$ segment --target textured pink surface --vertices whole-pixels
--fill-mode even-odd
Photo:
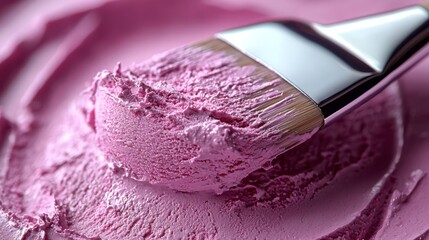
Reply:
[[[276,118],[270,107],[255,114],[255,109],[265,102],[280,97],[282,92],[278,90],[270,90],[263,94],[258,94],[270,84],[279,84],[284,80],[276,79],[269,83],[263,81],[263,76],[254,74],[255,68],[251,66],[239,67],[233,57],[199,47],[188,46],[170,51],[156,56],[146,62],[122,71],[119,64],[115,72],[105,71],[98,73],[92,88],[93,109],[88,110],[90,118],[95,118],[94,123],[90,122],[96,133],[100,147],[107,160],[123,170],[124,174],[135,179],[185,192],[204,191],[214,192],[219,194],[237,184],[250,173],[266,165],[285,150],[283,144],[301,140],[305,136],[292,134],[287,138],[282,138],[282,132],[270,123]],[[282,115],[280,121],[286,121],[297,113],[292,111]],[[277,106],[283,106],[295,101],[296,96],[291,96]],[[305,137],[312,136],[308,132]]]
[[[265,7],[239,6],[241,1],[236,1],[236,10],[227,10],[199,2],[182,0],[167,3],[160,1],[122,1],[62,11],[46,25],[44,21],[27,36],[16,36],[7,50],[0,53],[0,74],[4,76],[0,82],[0,103],[2,107],[0,122],[0,239],[88,239],[183,238],[206,239],[314,239],[321,238],[370,239],[415,239],[429,230],[427,202],[429,195],[427,178],[429,149],[429,112],[423,103],[428,101],[427,60],[405,76],[403,97],[399,94],[398,85],[393,85],[372,101],[340,122],[326,129],[309,142],[276,159],[272,168],[256,171],[240,182],[239,186],[219,196],[207,193],[182,193],[136,181],[122,176],[121,168],[109,168],[97,143],[93,129],[86,124],[87,94],[80,94],[90,83],[96,72],[119,61],[127,66],[133,62],[141,62],[154,54],[195,40],[207,38],[216,31],[266,18],[271,14],[280,15],[279,10],[283,8],[286,16],[308,16],[314,20],[326,21],[339,20],[326,12],[341,12],[342,16],[353,16],[387,9],[408,3],[388,1],[335,1],[315,3],[311,7],[302,1],[264,3]],[[402,98],[407,122],[403,153],[399,159],[402,131]],[[23,1],[19,11],[31,12],[32,5]],[[1,7],[6,11],[17,5],[10,3]],[[248,9],[263,9],[266,15],[253,11]],[[0,18],[0,26],[11,23]],[[6,35],[0,35],[0,41],[4,41]],[[26,23],[15,23],[22,27]]]

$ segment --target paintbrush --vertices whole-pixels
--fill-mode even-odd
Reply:
[[[136,179],[173,188],[182,191],[213,191],[220,193],[235,185],[252,171],[268,165],[272,159],[307,140],[318,131],[368,100],[412,67],[429,53],[429,12],[426,4],[327,25],[292,20],[264,22],[220,32],[212,39],[173,50],[131,70],[100,73],[98,77],[99,85],[96,99],[110,99],[99,89],[104,89],[114,102],[97,101],[95,113],[96,129],[100,145],[108,160],[125,170],[126,174]],[[236,89],[252,90],[241,96]],[[135,112],[128,115],[123,106]],[[234,109],[242,106],[252,106],[245,109]],[[233,74],[229,80],[224,74]],[[236,77],[244,72],[249,75]],[[254,92],[249,85],[255,85]]]
[[[284,98],[292,94],[296,96],[295,101],[271,112],[272,116],[277,116],[283,112],[294,112],[294,117],[283,122],[276,120],[274,122],[280,130],[297,135],[305,135],[305,137],[285,148],[286,151],[304,141],[320,129],[329,125],[343,115],[363,104],[412,67],[429,53],[429,2],[419,5],[388,12],[327,25],[290,20],[259,23],[218,33],[214,39],[198,44],[214,51],[221,51],[236,58],[239,65],[254,65],[258,69],[255,73],[274,78],[279,77],[285,81],[281,86],[272,86],[284,92]],[[277,98],[266,103],[255,111],[271,108],[281,102],[283,98]]]

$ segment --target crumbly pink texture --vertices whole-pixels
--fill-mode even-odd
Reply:
[[[396,151],[399,131],[396,113],[388,110],[398,108],[399,102],[390,98],[385,99],[381,97],[373,99],[371,103],[356,110],[351,114],[330,127],[314,135],[311,140],[281,155],[274,160],[270,167],[258,169],[242,180],[238,186],[232,188],[226,194],[231,197],[231,201],[236,201],[246,206],[258,205],[275,206],[283,205],[289,206],[314,195],[329,184],[339,173],[354,166],[358,168],[367,166],[382,159],[395,159],[398,152]],[[391,149],[386,151],[385,147]],[[391,164],[387,162],[381,164]]]
[[[335,188],[326,196],[317,197],[316,193],[332,182],[340,173],[347,173],[344,181],[358,189],[369,184],[353,171],[365,171],[369,168],[376,169],[376,179],[384,175],[389,166],[394,165],[394,156],[397,150],[397,115],[398,107],[397,90],[392,88],[329,129],[325,129],[307,143],[278,158],[270,170],[257,170],[242,182],[239,188],[219,196],[207,193],[182,193],[133,180],[123,176],[119,168],[110,168],[104,163],[103,154],[98,147],[95,132],[85,123],[86,119],[79,107],[72,107],[61,117],[60,122],[54,129],[36,127],[26,134],[16,130],[13,134],[20,140],[11,147],[12,152],[6,180],[1,193],[9,196],[2,203],[2,210],[7,212],[6,219],[30,237],[54,234],[54,239],[65,237],[76,239],[130,239],[139,238],[158,239],[162,238],[209,239],[247,239],[255,237],[263,239],[277,239],[294,236],[298,230],[302,239],[311,239],[315,236],[332,235],[354,239],[375,233],[372,226],[377,227],[383,219],[385,209],[382,204],[390,198],[389,182],[380,182],[384,187],[371,189],[372,182],[367,190],[375,195],[361,215],[354,213],[350,219],[334,218],[329,222],[345,228],[325,233],[325,225],[320,222],[328,215],[342,213],[342,209],[332,210],[330,197],[341,198],[342,188]],[[19,162],[28,152],[29,146],[34,145],[46,131],[50,132],[44,150],[37,160],[37,169],[29,179],[19,174],[21,166]],[[350,208],[355,208],[357,213],[362,200],[357,196],[351,199],[343,198],[341,203]],[[297,220],[297,216],[305,217],[307,225],[314,226],[311,232]],[[304,201],[316,197],[310,204]],[[320,216],[311,212],[321,212]],[[355,174],[351,183],[349,178]]]
[[[0,1],[0,41],[16,35],[3,33],[4,26],[13,20],[26,32],[31,31],[24,42],[15,37],[14,45],[0,45],[0,105],[3,110],[0,119],[0,173],[0,239],[161,239],[351,239],[425,239],[429,228],[427,201],[429,197],[427,174],[429,170],[428,108],[424,103],[428,101],[428,59],[406,75],[400,90],[396,84],[342,121],[322,131],[309,142],[294,150],[293,156],[285,155],[278,157],[272,168],[253,172],[234,189],[219,196],[206,193],[182,193],[140,182],[122,176],[121,169],[107,167],[102,151],[98,148],[94,132],[87,124],[81,107],[74,106],[84,98],[81,93],[97,71],[120,60],[127,64],[147,58],[158,52],[198,39],[202,39],[220,30],[262,20],[267,17],[248,10],[226,10],[226,1],[220,9],[195,0],[160,1],[156,0],[141,1],[135,0],[113,2],[95,7],[88,15],[83,7],[74,10],[68,7],[47,24],[26,25],[26,21],[40,12],[34,9],[50,8],[53,4],[62,5],[67,0],[48,2],[15,1],[6,6]],[[380,11],[410,3],[413,1],[316,1],[309,5],[306,1],[292,0],[287,2],[238,0],[234,4],[258,5],[254,9],[277,13],[280,17],[293,16],[310,17],[323,22]],[[396,155],[401,149],[401,99],[405,99],[408,126],[404,141],[404,150],[399,161]],[[24,12],[27,18],[16,18]]]
[[[105,71],[98,73],[92,88],[94,105],[91,118],[95,118],[93,126],[96,132],[98,141],[107,161],[124,170],[124,174],[135,179],[185,192],[206,191],[220,193],[238,184],[245,176],[267,164],[285,150],[279,143],[282,133],[274,127],[268,127],[270,119],[265,116],[275,119],[276,115],[270,113],[270,109],[255,113],[254,109],[265,102],[284,93],[278,90],[270,90],[256,97],[252,96],[269,85],[279,84],[282,80],[276,79],[269,83],[261,81],[262,75],[253,74],[255,66],[240,67],[233,57],[201,47],[183,47],[155,56],[146,62],[133,66],[122,71],[119,64],[115,72]],[[294,116],[295,112],[290,110],[281,117],[283,121]],[[291,134],[289,142],[304,137]],[[291,96],[284,104],[294,100],[295,96]]]

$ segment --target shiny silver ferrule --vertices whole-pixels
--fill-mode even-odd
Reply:
[[[358,106],[376,94],[423,58],[429,53],[429,12],[421,6],[414,6],[395,11],[328,25],[290,21],[265,22],[226,31],[219,33],[217,37],[270,69],[294,86],[311,99],[319,106],[325,118],[325,125]]]

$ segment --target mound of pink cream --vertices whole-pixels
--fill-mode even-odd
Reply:
[[[260,81],[263,76],[254,73],[256,66],[238,66],[235,58],[222,52],[214,52],[203,47],[187,46],[157,55],[148,61],[121,71],[121,64],[114,72],[106,71],[100,72],[96,77],[91,92],[92,108],[87,110],[90,123],[96,133],[99,145],[107,161],[117,168],[122,169],[125,175],[141,181],[185,192],[207,191],[219,194],[235,186],[247,175],[265,165],[269,166],[271,160],[284,151],[284,147],[280,145],[282,133],[274,127],[265,127],[268,116],[275,120],[276,116],[268,107],[258,113],[254,113],[257,107],[283,94],[280,90],[273,89],[262,91],[266,86],[279,84],[283,79],[275,79],[271,82]],[[284,122],[295,113],[291,111],[283,114],[282,118]],[[294,96],[290,96],[283,104],[293,101]],[[291,134],[290,138],[302,138],[302,136]]]
[[[273,17],[279,17],[278,4],[238,1],[233,5],[225,3],[221,7],[199,1],[184,0],[166,3],[159,1],[129,1],[101,2],[72,1],[61,4],[46,1],[36,6],[29,2],[1,2],[0,35],[0,73],[4,80],[0,81],[0,239],[347,239],[414,239],[427,236],[429,221],[426,200],[429,196],[426,174],[429,170],[428,110],[418,103],[428,101],[427,60],[405,76],[402,90],[397,83],[343,119],[318,133],[309,141],[270,161],[278,150],[271,142],[274,135],[258,131],[258,118],[244,110],[256,103],[238,96],[258,89],[247,77],[252,68],[235,67],[232,59],[213,53],[192,52],[179,56],[170,52],[150,58],[155,53],[206,37],[223,29]],[[315,3],[314,9],[344,9],[344,15],[350,17],[397,7],[383,0],[374,5],[370,0],[356,3],[357,12],[350,13],[350,2]],[[292,1],[284,6],[289,17],[302,12],[312,13],[314,18],[333,20],[300,2]],[[264,144],[265,151],[238,152],[240,145],[254,145],[257,150]],[[209,85],[211,75],[224,80],[225,85]],[[99,72],[107,66],[114,66],[119,59],[123,63],[121,68]],[[238,88],[230,89],[232,83],[244,83]],[[21,13],[29,22],[17,21]],[[191,55],[197,58],[186,62]],[[209,65],[203,59],[212,59]]]

